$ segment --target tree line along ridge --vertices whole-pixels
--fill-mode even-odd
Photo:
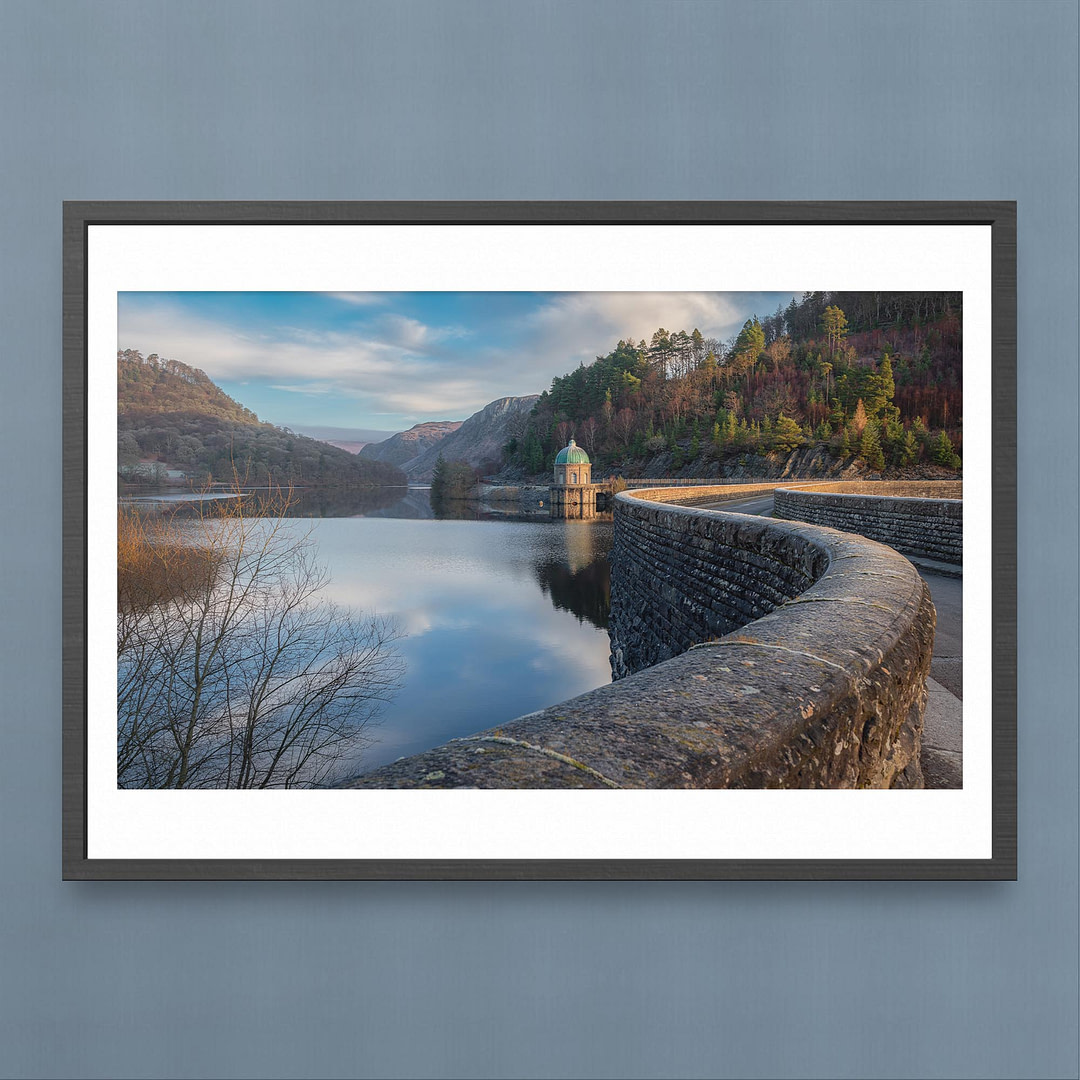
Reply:
[[[405,485],[405,475],[393,465],[361,458],[342,449],[259,420],[256,414],[231,398],[202,371],[184,363],[128,349],[118,351],[118,462],[123,479],[133,482],[158,482],[167,465],[186,472],[195,482],[232,482],[236,476],[253,485],[275,484],[285,486],[330,485],[373,486]]]
[[[908,469],[956,472],[962,465],[962,293],[848,293],[812,292],[763,318],[750,317],[731,341],[703,337],[700,331],[658,329],[649,341],[620,340],[611,352],[555,380],[537,403],[526,429],[505,445],[506,462],[529,473],[542,473],[572,435],[600,466],[634,473],[657,455],[666,453],[668,471],[706,476],[727,458],[788,452],[814,445],[836,460],[849,459],[873,471],[895,473]]]

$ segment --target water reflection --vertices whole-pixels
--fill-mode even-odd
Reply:
[[[448,503],[449,514],[435,518],[426,488],[363,490],[318,489],[298,492],[289,516],[317,518],[312,535],[331,578],[325,596],[358,612],[374,612],[393,619],[407,634],[396,645],[406,665],[404,684],[370,733],[377,741],[342,771],[353,774],[551,705],[610,681],[608,622],[610,584],[608,561],[613,527],[609,513],[590,520],[551,520],[546,513],[522,515],[514,504]]]
[[[328,518],[389,515],[395,517],[422,518],[431,517],[430,506],[425,491],[403,488],[347,489],[329,488],[312,488],[293,491],[288,513],[290,517]]]
[[[610,608],[610,568],[606,551],[598,555],[586,565],[575,569],[565,563],[553,559],[537,563],[534,570],[542,591],[557,609],[567,611],[601,629],[608,628]]]
[[[414,489],[401,487],[363,488],[328,488],[303,488],[281,493],[281,498],[274,501],[286,504],[285,516],[292,518],[322,518],[353,517],[386,514],[396,517],[429,518],[433,517],[426,489]],[[242,489],[239,494],[233,491],[191,491],[178,486],[165,488],[144,488],[121,492],[120,500],[135,502],[148,512],[167,512],[181,518],[203,512],[206,503],[241,498],[258,499],[268,494],[266,488]]]
[[[445,500],[436,510],[431,503],[429,486],[410,487],[352,488],[297,488],[288,493],[286,517],[295,518],[381,517],[417,520],[521,520],[547,522],[551,520],[548,510],[522,511],[516,502],[486,503],[473,500]],[[199,503],[241,497],[230,491],[192,491],[175,485],[157,488],[149,487],[133,488],[121,493],[121,500],[137,502],[149,511],[157,509],[183,516],[198,513]],[[266,495],[266,489],[244,489],[243,495],[257,496]],[[611,514],[599,513],[595,519],[611,521]]]

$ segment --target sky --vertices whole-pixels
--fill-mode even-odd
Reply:
[[[369,432],[393,433],[429,420],[463,420],[496,398],[541,393],[554,378],[611,351],[620,339],[648,340],[659,326],[671,331],[699,329],[705,337],[731,338],[753,314],[763,318],[791,300],[792,293],[568,293],[472,292],[450,293],[125,292],[119,295],[118,347],[177,360],[202,370],[228,394],[267,421],[298,431],[343,439]]]

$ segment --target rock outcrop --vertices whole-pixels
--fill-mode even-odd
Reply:
[[[538,400],[539,394],[520,397],[505,397],[493,401],[467,419],[453,432],[412,459],[401,465],[411,481],[420,482],[430,480],[440,453],[446,461],[463,461],[474,467],[484,467],[490,465],[493,471],[499,467],[503,447],[511,438],[523,435],[529,414]]]
[[[383,462],[401,467],[438,444],[462,427],[462,421],[438,421],[418,424],[405,431],[397,433],[382,442],[365,444],[358,452],[365,458]]]

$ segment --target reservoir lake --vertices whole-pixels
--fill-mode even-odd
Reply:
[[[610,596],[609,555],[613,529],[610,514],[583,521],[550,519],[545,513],[522,515],[513,503],[497,510],[468,503],[449,504],[449,516],[435,516],[426,487],[358,492],[315,490],[301,493],[292,513],[310,523],[318,558],[330,577],[319,597],[361,612],[392,618],[402,636],[393,645],[406,665],[400,688],[365,733],[367,740],[360,758],[341,761],[338,778],[356,775],[391,761],[500,724],[610,682],[608,619]],[[139,501],[182,500],[183,494],[147,493]]]
[[[611,681],[608,637],[610,520],[570,521],[516,515],[494,518],[462,505],[460,517],[411,516],[430,512],[426,490],[411,489],[399,503],[361,516],[321,518],[313,535],[331,579],[324,596],[358,611],[392,617],[404,635],[395,645],[406,666],[401,689],[382,711],[361,760],[342,770],[350,775],[500,724]]]

